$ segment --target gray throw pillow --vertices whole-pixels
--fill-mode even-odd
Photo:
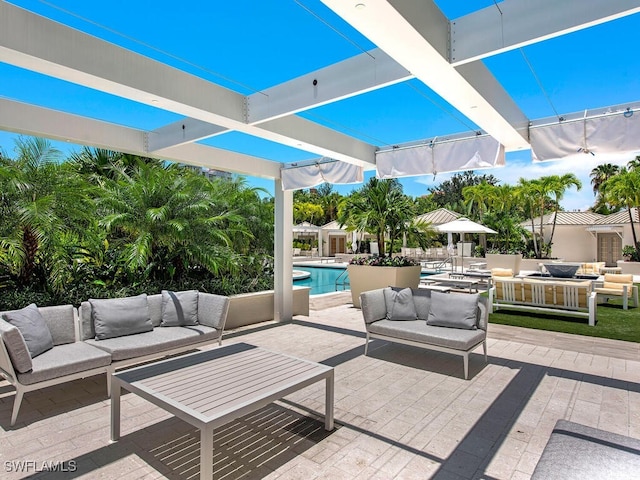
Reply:
[[[413,300],[416,310],[417,318],[421,320],[427,320],[429,315],[431,302],[431,290],[418,288],[413,290]]]
[[[31,359],[53,348],[54,344],[51,333],[44,319],[37,308],[36,304],[31,304],[20,310],[5,313],[3,316],[6,321],[17,328],[20,332],[28,349]]]
[[[162,290],[162,317],[161,326],[165,327],[172,326],[189,326],[198,325],[198,291],[196,290],[177,292]]]
[[[26,373],[32,369],[32,360],[26,344],[22,335],[18,329],[9,323],[2,319],[0,319],[0,335],[8,353],[12,364],[15,370],[20,373]]]
[[[413,299],[414,306],[416,311],[417,319],[423,320],[427,320],[429,314],[431,299],[431,290],[427,289],[414,288],[412,289]],[[390,287],[393,291],[397,292],[401,291],[406,287]]]
[[[479,294],[450,294],[433,291],[431,294],[431,303],[429,317],[426,323],[430,325],[464,329],[476,329],[477,311],[479,298]]]
[[[384,291],[385,302],[387,313],[387,319],[399,321],[408,320],[416,320],[417,316],[415,306],[413,302],[413,294],[410,288],[406,288],[399,291],[396,291],[391,288],[385,288]]]
[[[96,336],[96,340],[100,340],[139,333],[147,332],[153,330],[153,326],[150,320],[149,315],[146,294],[142,294],[137,296],[131,297],[108,299],[89,299],[92,309],[92,314]]]

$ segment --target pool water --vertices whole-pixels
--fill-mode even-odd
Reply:
[[[345,272],[345,268],[333,267],[309,267],[295,266],[296,271],[297,270],[309,272],[312,275],[306,279],[294,280],[294,285],[299,286],[307,286],[311,288],[310,295],[314,295],[333,292],[336,291],[335,286],[336,279],[340,276],[341,273]],[[347,274],[341,278],[341,282],[345,278]],[[343,287],[339,287],[338,290],[341,291]]]

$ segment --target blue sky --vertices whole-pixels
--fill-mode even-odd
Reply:
[[[283,0],[272,3],[247,0],[205,2],[188,0],[179,3],[156,0],[93,2],[74,0],[12,0],[11,3],[208,79],[243,94],[249,94],[358,54],[375,46],[356,32],[317,0]],[[634,35],[640,28],[640,15],[631,16],[489,58],[485,63],[526,115],[532,119],[564,114],[640,100],[640,62],[636,61],[638,43]],[[473,130],[475,126],[419,81],[414,80],[301,113],[304,117],[382,147],[400,143]],[[147,130],[151,130],[181,118],[174,114],[6,65],[0,63],[0,96]],[[573,172],[583,181],[582,192],[568,192],[563,205],[567,209],[584,209],[594,203],[588,173],[601,162],[626,163],[630,158],[599,158],[590,156],[571,162],[532,164],[529,150],[507,154],[507,167],[482,171],[494,175],[506,183],[516,183],[519,177],[534,178],[547,174]],[[203,143],[283,162],[301,161],[317,155],[234,133],[207,139]],[[492,0],[479,1],[435,0],[447,17],[453,19],[480,8],[495,5]],[[410,177],[402,180],[406,193],[415,196],[425,194],[428,187],[450,178],[446,173],[435,177]],[[0,132],[0,147],[9,154],[13,152],[15,133]],[[273,190],[272,182],[250,178],[253,184]],[[348,194],[355,186],[340,186],[337,191]],[[74,149],[71,144],[57,143],[64,150]]]

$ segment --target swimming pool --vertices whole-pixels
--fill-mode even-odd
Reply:
[[[294,285],[299,286],[307,286],[311,288],[310,295],[314,295],[328,293],[336,291],[335,286],[336,279],[346,270],[344,267],[322,267],[294,266],[295,270],[310,272],[310,277],[297,280],[294,279]],[[422,271],[421,277],[425,277],[435,273],[427,272]],[[341,282],[346,279],[348,282],[348,277],[346,273],[340,280]],[[344,287],[340,286],[337,291],[342,291]],[[348,283],[345,289],[349,290]]]
[[[308,278],[298,280],[294,280],[294,285],[299,286],[307,286],[311,288],[310,295],[314,295],[333,292],[335,291],[335,284],[336,280],[341,273],[345,272],[345,268],[337,267],[317,267],[295,266],[295,270],[305,271],[311,273]],[[338,290],[342,290],[341,286]]]

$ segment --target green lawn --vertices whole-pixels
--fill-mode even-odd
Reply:
[[[587,317],[575,317],[556,315],[550,315],[524,311],[502,309],[490,315],[489,322],[493,323],[576,334],[636,342],[640,342],[640,307],[631,307],[631,301],[628,310],[622,310],[622,300],[610,300],[609,303],[599,304],[597,308],[596,323],[594,327],[589,326]]]

